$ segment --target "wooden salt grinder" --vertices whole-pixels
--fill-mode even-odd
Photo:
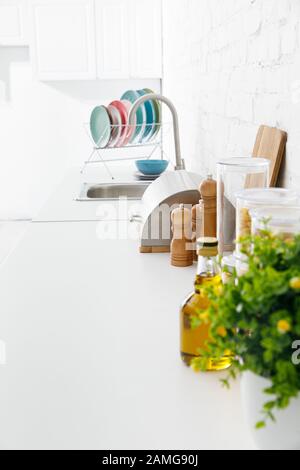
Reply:
[[[202,182],[199,189],[201,194],[202,199],[200,203],[202,215],[202,232],[201,236],[208,237],[217,237],[217,184],[215,180],[213,180],[212,175],[208,175],[207,179]]]
[[[189,209],[185,208],[183,204],[180,207],[174,210],[171,215],[173,234],[173,239],[171,243],[171,264],[176,267],[185,267],[193,265],[192,235],[192,228],[191,213]]]

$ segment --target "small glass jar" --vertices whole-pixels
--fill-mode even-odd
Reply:
[[[296,205],[298,202],[298,195],[296,191],[280,188],[270,188],[260,189],[256,188],[254,189],[248,189],[241,191],[236,194],[237,207],[236,232],[236,237],[237,241],[241,237],[250,235],[252,231],[252,223],[251,210],[259,208],[267,208],[275,206],[283,207],[291,205]]]
[[[220,254],[227,252],[233,252],[235,243],[236,233],[236,199],[235,194],[239,191],[246,188],[264,188],[268,186],[269,182],[269,176],[270,160],[259,158],[237,157],[223,160],[217,163],[217,171],[218,175],[217,180],[218,188],[217,201],[217,229],[219,244],[219,250]]]
[[[222,280],[223,284],[227,284],[234,274],[235,273],[239,277],[247,273],[248,269],[248,260],[246,255],[240,253],[234,252],[232,255],[224,256],[221,263]]]
[[[236,265],[236,259],[234,255],[223,256],[221,263],[222,280],[223,284],[224,284],[228,283],[229,279],[231,279],[235,271]]]
[[[281,236],[285,239],[290,239],[300,234],[300,205],[295,206],[284,206],[286,207],[278,206],[255,209],[251,210],[250,214],[252,219],[252,233],[256,235],[260,234],[262,230],[270,230],[275,235]]]

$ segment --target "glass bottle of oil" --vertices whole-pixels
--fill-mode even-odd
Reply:
[[[210,338],[210,325],[205,322],[196,328],[192,328],[192,320],[197,314],[197,310],[206,310],[209,306],[209,301],[206,295],[202,291],[202,287],[214,283],[219,283],[221,279],[220,269],[217,261],[218,247],[218,242],[216,238],[205,237],[197,239],[198,266],[196,275],[194,292],[190,294],[183,304],[180,313],[180,326],[181,356],[186,365],[190,365],[193,359],[200,357],[199,352],[199,348],[206,350],[208,342]],[[207,362],[207,371],[218,371],[226,369],[231,366],[231,356],[226,356],[220,359],[209,358]]]

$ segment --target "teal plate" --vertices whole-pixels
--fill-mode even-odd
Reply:
[[[136,130],[131,139],[131,142],[136,141],[142,141],[145,130],[146,122],[146,112],[145,107],[146,106],[142,105],[137,109],[136,116]],[[141,97],[138,92],[137,92],[133,90],[129,90],[122,95],[121,100],[126,100],[132,103],[133,104]]]
[[[153,99],[155,100],[151,100],[154,110],[154,114],[155,118],[154,119],[155,125],[153,126],[153,130],[148,139],[149,140],[155,137],[158,133],[161,127],[162,116],[161,107],[161,103],[157,100]],[[144,88],[143,91],[144,91],[148,94],[152,94],[156,92],[148,88]]]
[[[155,126],[155,114],[153,102],[150,100],[144,103],[145,108],[146,112],[146,126],[142,139],[143,141],[147,141],[153,133]],[[148,94],[145,90],[139,90],[137,91],[140,96],[144,96]]]
[[[105,148],[108,144],[110,140],[111,134],[111,123],[110,118],[105,106],[96,106],[92,112],[90,119],[90,129],[92,137],[97,147],[101,148]]]

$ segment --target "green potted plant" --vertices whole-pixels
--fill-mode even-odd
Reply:
[[[205,351],[201,351],[202,359],[195,360],[193,367],[197,369],[205,368],[206,356],[222,357],[227,350],[234,352],[234,359],[227,378],[221,382],[228,387],[231,379],[235,379],[242,372],[242,396],[245,413],[257,445],[262,449],[300,449],[300,291],[300,236],[292,237],[276,237],[266,230],[258,236],[249,237],[242,240],[242,250],[248,259],[248,271],[241,276],[233,275],[225,285],[209,289],[210,306],[207,312],[198,312],[199,316],[195,320],[195,325],[207,320],[211,325],[211,340]]]

